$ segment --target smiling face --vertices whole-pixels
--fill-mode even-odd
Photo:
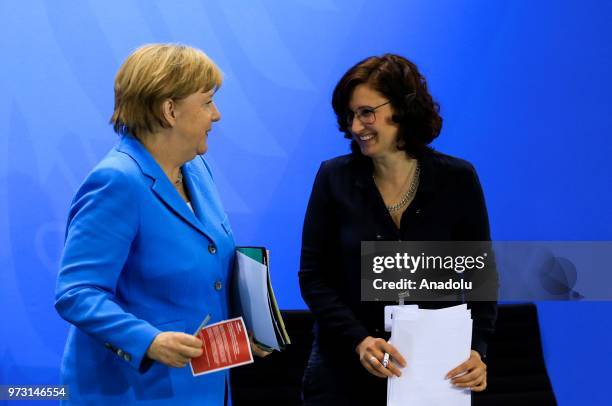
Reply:
[[[370,109],[383,105],[375,110],[375,122],[368,124],[364,124],[356,115],[349,127],[350,131],[361,150],[362,154],[371,158],[382,158],[390,154],[398,152],[397,146],[398,126],[392,119],[393,112],[390,104],[386,104],[389,100],[379,92],[373,89],[367,84],[359,84],[354,90],[349,101],[349,109],[353,112],[357,112],[363,109]]]
[[[220,120],[221,116],[212,99],[214,94],[214,89],[206,92],[202,91],[194,93],[176,102],[175,111],[176,122],[174,129],[180,138],[182,146],[190,153],[197,155],[204,154],[208,149],[208,134],[212,127],[212,123]]]

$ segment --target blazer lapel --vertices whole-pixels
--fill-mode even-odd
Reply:
[[[144,174],[153,180],[151,187],[154,194],[175,214],[197,230],[212,240],[212,237],[206,233],[204,226],[190,209],[152,156],[137,139],[130,135],[124,135],[117,149],[131,156],[138,164]],[[191,191],[196,190],[192,184],[188,186]],[[192,198],[192,204],[195,199]],[[200,206],[197,210],[201,210]]]
[[[215,230],[216,228],[214,224],[212,224],[211,220],[214,215],[214,210],[209,203],[213,200],[213,196],[205,196],[203,192],[211,192],[211,187],[207,179],[203,179],[197,172],[192,162],[188,162],[183,166],[184,180],[189,191],[192,206],[198,219],[206,230]]]

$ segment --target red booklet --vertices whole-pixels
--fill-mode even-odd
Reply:
[[[203,355],[197,358],[193,358],[190,363],[193,375],[196,376],[251,363],[253,360],[249,339],[243,319],[239,318],[230,319],[206,326],[199,331],[197,335],[203,342]]]

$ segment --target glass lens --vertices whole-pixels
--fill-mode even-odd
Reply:
[[[369,108],[364,108],[360,110],[359,110],[356,115],[357,115],[362,123],[367,124],[372,124],[375,120],[375,114],[373,109]]]
[[[348,126],[352,126],[355,117],[360,120],[362,124],[370,124],[374,123],[376,119],[375,112],[373,108],[363,108],[358,110],[354,113],[351,111],[347,113],[346,120]]]

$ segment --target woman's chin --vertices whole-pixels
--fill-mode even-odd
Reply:
[[[363,155],[368,157],[373,158],[376,154],[375,148],[373,148],[370,146],[368,146],[360,145],[360,150],[362,154]]]
[[[198,155],[202,155],[206,153],[208,149],[208,145],[206,143],[204,144],[200,144],[202,145],[198,146],[197,153]]]

